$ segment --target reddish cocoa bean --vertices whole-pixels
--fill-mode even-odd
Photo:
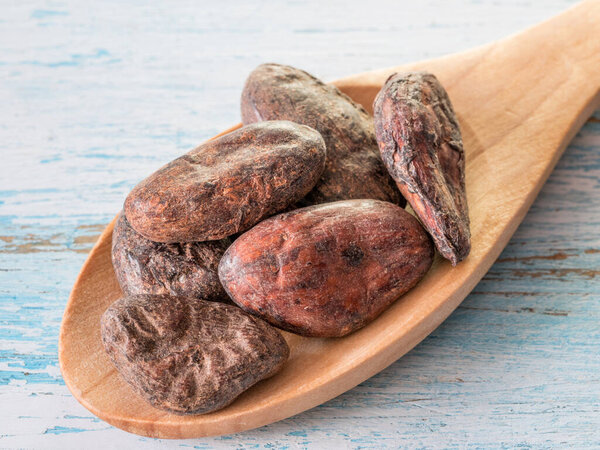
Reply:
[[[378,95],[374,103],[375,125],[379,147],[384,163],[400,189],[432,237],[440,253],[455,265],[466,257],[470,250],[470,236],[468,208],[465,187],[465,160],[460,129],[448,95],[435,76],[429,73],[418,73],[396,74],[389,78]]]
[[[245,313],[235,306],[189,298],[160,295],[138,295],[121,298],[111,305],[103,315],[101,321],[102,340],[108,354],[121,375],[135,391],[157,408],[180,414],[197,414],[215,411],[229,404],[240,394],[259,381],[276,373],[288,358],[289,350],[286,342],[277,330],[261,320]]]
[[[151,241],[172,243],[217,240],[247,229],[262,219],[282,210],[306,195],[318,180],[324,168],[326,152],[323,140],[318,132],[308,127],[285,121],[271,121],[247,126],[204,144],[163,167],[135,187],[126,199],[124,210],[129,222],[134,229]]]
[[[303,208],[269,218],[238,238],[226,252],[219,265],[219,276],[225,289],[239,306],[279,327],[302,335],[328,337],[342,336],[362,327],[371,321],[422,278],[432,264],[434,249],[430,238],[417,220],[403,209],[390,203],[373,200],[349,200]]]
[[[268,120],[288,120],[310,126],[321,133],[325,141],[327,149],[327,162],[325,170],[319,182],[303,201],[303,205],[315,204],[347,199],[372,198],[391,202],[404,206],[405,202],[383,165],[377,148],[372,119],[365,110],[333,86],[325,84],[308,73],[289,66],[274,64],[263,64],[253,71],[247,79],[242,95],[241,104],[242,119],[245,124]]]
[[[125,215],[121,212],[118,217],[112,235],[112,261],[116,276],[125,295],[143,294],[167,294],[204,299],[210,301],[231,302],[223,289],[218,278],[217,270],[220,259],[231,242],[229,238],[216,241],[171,244],[159,243],[148,240],[134,230],[127,221]]]

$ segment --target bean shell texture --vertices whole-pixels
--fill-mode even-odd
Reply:
[[[118,216],[112,235],[112,260],[114,271],[123,293],[127,295],[142,294],[166,294],[199,298],[211,301],[231,302],[229,298],[222,287],[218,278],[217,270],[220,259],[231,242],[229,238],[216,241],[168,244],[150,241],[135,231],[129,224],[123,212]]]
[[[103,343],[108,354],[120,374],[136,392],[157,408],[180,414],[198,414],[211,412],[227,406],[238,396],[257,382],[274,374],[282,367],[289,355],[289,349],[280,332],[263,321],[245,313],[235,306],[189,298],[164,295],[135,295],[121,298],[111,305],[103,315],[101,321],[101,331]]]
[[[327,148],[327,160],[326,167],[319,182],[302,202],[302,206],[348,199],[372,198],[391,202],[404,206],[405,201],[384,167],[378,150],[372,119],[364,109],[335,87],[324,83],[306,72],[289,66],[274,64],[263,64],[254,70],[246,81],[241,100],[242,123],[246,124],[268,120],[288,120],[312,127],[321,133]]]
[[[376,133],[383,161],[401,191],[432,237],[439,252],[454,265],[466,258],[470,251],[470,225],[465,184],[465,158],[460,128],[449,97],[444,88],[433,74],[425,72],[397,73],[388,79],[376,98],[374,105]]]
[[[368,199],[342,201],[303,208],[269,218],[238,238],[226,252],[219,265],[219,276],[224,287],[235,303],[248,312],[255,314],[280,328],[307,336],[332,337],[343,336],[366,325],[421,279],[432,265],[434,251],[431,240],[418,221],[403,209],[391,203]]]
[[[270,121],[244,127],[204,144],[171,162],[137,185],[127,197],[124,208],[127,219],[135,230],[151,241],[171,243],[219,240],[245,230],[264,218],[282,210],[305,196],[317,182],[324,168],[326,154],[325,145],[319,133],[309,127],[285,121]]]

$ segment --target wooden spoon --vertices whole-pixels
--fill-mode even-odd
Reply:
[[[121,295],[111,264],[110,249],[114,220],[103,232],[80,272],[66,307],[60,334],[59,357],[64,380],[75,397],[94,414],[111,424],[133,433],[162,438],[188,438],[232,433],[257,427],[291,416],[331,399],[372,376],[405,354],[436,328],[460,303],[488,270],[520,223],[567,144],[584,122],[600,104],[600,1],[587,1],[556,17],[517,35],[470,51],[424,62],[352,76],[333,83],[369,110],[376,94],[387,77],[396,71],[422,69],[434,72],[447,89],[459,118],[466,152],[467,185],[472,231],[472,251],[467,259],[454,268],[446,261],[437,260],[424,280],[367,327],[344,338],[334,339],[305,338],[285,333],[292,355],[282,372],[250,389],[226,409],[210,414],[194,416],[173,415],[153,408],[134,392],[118,375],[104,351],[100,340],[99,321],[104,310]]]

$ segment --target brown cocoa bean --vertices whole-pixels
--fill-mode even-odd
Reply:
[[[279,327],[302,335],[326,337],[342,336],[362,327],[374,319],[401,295],[414,286],[424,275],[432,264],[434,250],[431,240],[417,219],[401,208],[391,203],[373,200],[348,200],[303,208],[271,217],[240,236],[225,253],[219,265],[219,276],[224,287],[236,304],[245,310],[258,316]]]
[[[282,210],[308,193],[318,180],[324,168],[326,152],[323,140],[318,132],[308,127],[285,121],[272,121],[247,126],[204,144],[171,162],[137,185],[127,197],[124,208],[128,221],[135,230],[152,241],[172,243],[217,240],[247,229],[262,219]]]
[[[465,258],[470,250],[470,227],[465,186],[465,158],[459,125],[447,93],[433,74],[422,72],[395,74],[389,78],[376,98],[374,103],[375,125],[380,152],[387,169],[397,183],[400,190],[431,235],[440,253],[454,265]]]
[[[180,414],[197,414],[210,412],[225,407],[244,391],[259,381],[276,373],[288,358],[289,350],[286,342],[278,331],[258,318],[248,315],[235,306],[189,298],[160,295],[137,295],[122,298],[113,303],[102,316],[101,323],[102,340],[108,354],[121,375],[136,392],[157,408]]]
[[[229,298],[222,287],[218,278],[217,270],[220,259],[231,242],[229,238],[215,241],[169,244],[150,241],[135,231],[129,224],[122,211],[116,221],[112,236],[112,263],[118,281],[124,294],[128,295],[141,294],[170,294],[176,296],[194,297],[210,301],[230,302]]]
[[[242,119],[245,124],[268,120],[288,120],[310,126],[321,133],[327,148],[327,160],[326,167],[319,182],[303,201],[303,205],[315,204],[347,199],[372,198],[391,202],[404,206],[405,202],[382,163],[377,147],[372,120],[365,110],[333,86],[325,84],[308,73],[292,67],[276,64],[263,64],[253,71],[247,79],[242,95],[241,104]]]

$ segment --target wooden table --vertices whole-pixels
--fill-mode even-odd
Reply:
[[[454,52],[506,36],[568,7],[572,1],[522,2],[477,2],[464,0],[415,2],[384,1],[362,2],[306,0],[268,5],[257,2],[155,2],[151,7],[129,0],[118,2],[13,2],[3,5],[0,21],[0,358],[0,447],[102,448],[165,447],[227,448],[492,447],[600,446],[600,132],[600,111],[596,112],[572,142],[515,236],[491,270],[453,315],[417,348],[372,379],[324,405],[279,423],[237,435],[185,441],[159,441],[127,434],[97,419],[75,401],[62,382],[57,359],[57,338],[62,313],[75,276],[100,231],[119,209],[129,189],[149,172],[239,120],[239,96],[246,74],[261,62],[272,61],[296,65],[328,80],[348,74]]]

